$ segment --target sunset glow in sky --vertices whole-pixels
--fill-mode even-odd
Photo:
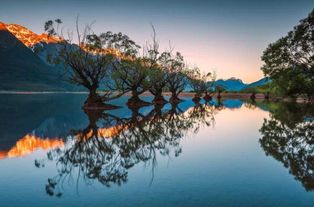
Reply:
[[[96,21],[93,25],[93,30],[98,33],[110,30],[114,32],[123,32],[140,44],[145,44],[151,37],[151,23],[156,28],[158,39],[160,43],[160,49],[167,49],[170,43],[176,50],[181,51],[189,64],[198,66],[204,71],[216,71],[218,78],[226,78],[235,77],[240,78],[245,82],[251,82],[264,77],[260,69],[262,64],[260,57],[267,45],[284,35],[296,25],[300,19],[305,18],[314,7],[314,0],[283,0],[259,1],[253,0],[231,1],[205,1],[195,0],[191,1],[179,0],[141,1],[137,0],[127,1],[122,0],[116,1],[99,0],[79,1],[66,1],[56,0],[52,1],[42,0],[0,0],[0,21],[7,23],[14,23],[22,25],[37,33],[42,33],[44,29],[44,22],[49,19],[61,18],[66,27],[73,28],[77,14],[82,25]]]

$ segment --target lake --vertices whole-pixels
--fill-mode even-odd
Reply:
[[[258,101],[253,103],[240,100],[225,100],[196,105],[188,97],[176,106],[168,104],[162,107],[149,106],[132,110],[125,107],[127,96],[111,102],[122,107],[115,110],[103,112],[84,112],[81,107],[86,97],[86,94],[1,94],[0,102],[0,206],[175,206],[313,206],[314,200],[314,107],[309,105],[288,103],[273,103]],[[152,97],[142,97],[149,102]]]

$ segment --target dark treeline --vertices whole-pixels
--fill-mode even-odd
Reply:
[[[83,86],[89,91],[89,95],[83,107],[93,109],[97,108],[108,109],[115,107],[108,104],[108,101],[115,99],[127,93],[132,93],[127,105],[131,107],[138,107],[150,104],[141,100],[139,96],[148,90],[154,97],[153,103],[163,105],[166,101],[163,96],[162,92],[166,91],[171,92],[170,103],[176,103],[180,102],[179,95],[185,88],[188,83],[192,86],[196,94],[194,98],[195,102],[199,102],[203,95],[205,100],[210,100],[211,96],[214,92],[213,83],[215,79],[215,75],[211,73],[203,74],[196,68],[189,68],[180,52],[174,52],[172,48],[164,52],[159,51],[159,44],[156,38],[155,28],[153,28],[153,39],[143,47],[141,47],[127,36],[121,33],[114,33],[109,31],[98,35],[94,34],[90,26],[86,26],[81,34],[77,20],[76,25],[76,37],[78,44],[73,44],[73,35],[64,36],[58,29],[63,22],[59,19],[54,21],[50,20],[45,23],[45,31],[50,35],[60,38],[58,53],[49,56],[50,62],[61,66],[65,68],[65,73],[71,83]],[[98,93],[101,89],[102,93]]]
[[[303,96],[312,101],[314,97],[314,10],[312,10],[308,17],[302,20],[285,36],[281,38],[267,47],[263,54],[262,59],[264,62],[262,69],[265,75],[271,78],[273,82],[269,84],[270,88],[270,92],[283,96],[298,97]]]

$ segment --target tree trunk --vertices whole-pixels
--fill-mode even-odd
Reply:
[[[208,102],[212,100],[212,98],[208,92],[205,92],[205,96],[203,97],[206,102]]]
[[[152,102],[155,104],[159,105],[163,105],[167,102],[164,98],[162,94],[162,91],[158,91],[157,93],[153,94],[155,96]]]
[[[179,98],[178,99],[178,94],[177,96],[176,92],[172,92],[171,98],[169,100],[170,103],[178,103],[183,101]]]
[[[253,101],[251,102],[255,102],[256,97],[256,93],[254,92],[253,92],[250,97],[250,99]]]
[[[91,131],[92,133],[93,134],[89,137],[97,137],[98,133],[97,132],[98,128],[97,126],[97,122],[101,117],[103,113],[101,110],[84,110],[85,113],[88,117],[89,123],[88,127],[85,128],[82,132],[83,137],[86,137],[88,133],[89,135],[90,133]]]
[[[88,97],[84,103],[84,104],[83,108],[89,110],[108,110],[117,108],[117,106],[112,105],[108,104],[105,104],[102,100],[102,99],[98,94],[96,90],[97,89],[96,87],[92,87],[89,91],[89,93]]]
[[[222,92],[218,91],[217,99],[220,100],[221,98],[221,93]]]
[[[151,105],[150,103],[144,101],[139,98],[139,93],[135,90],[133,90],[132,93],[132,95],[127,102],[128,107],[133,108],[139,108],[139,107]]]
[[[178,103],[173,102],[172,104],[171,102],[171,107],[170,114],[173,114],[171,115],[176,114],[177,114]]]
[[[199,104],[199,103],[201,99],[199,94],[195,94],[195,95],[192,99],[192,100],[195,104]]]

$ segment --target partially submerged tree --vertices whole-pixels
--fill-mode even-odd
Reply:
[[[61,64],[66,68],[65,72],[70,82],[85,87],[90,92],[84,106],[85,109],[110,109],[114,106],[104,103],[121,96],[127,92],[127,88],[122,87],[117,85],[118,82],[112,79],[112,65],[117,62],[120,62],[124,56],[133,56],[139,46],[127,36],[120,33],[116,33],[108,32],[97,35],[92,32],[90,26],[86,26],[82,35],[79,29],[78,20],[76,22],[77,45],[73,43],[73,35],[69,33],[67,38],[63,34],[63,33],[54,28],[56,23],[58,28],[62,21],[58,19],[54,21],[50,20],[45,23],[45,31],[51,36],[58,37],[61,41],[57,43],[60,45],[59,49],[52,59],[55,64]],[[104,92],[101,96],[97,91],[100,87],[104,87]]]
[[[220,100],[221,98],[221,93],[225,91],[226,90],[224,86],[220,85],[216,85],[215,88],[216,93],[217,91],[217,99]]]
[[[262,59],[265,63],[262,68],[265,75],[270,77],[274,82],[279,90],[284,95],[291,96],[306,95],[310,100],[314,95],[314,31],[314,10],[312,10],[308,17],[300,21],[300,23],[296,26],[286,36],[281,38],[274,43],[270,44],[263,54]]]
[[[204,97],[203,97],[206,102],[207,102],[211,100],[213,95],[215,91],[216,75],[216,74],[214,71],[213,73],[209,73],[208,77],[207,75],[206,77],[205,92]]]
[[[113,77],[119,89],[122,90],[131,91],[132,94],[127,103],[128,107],[139,107],[145,105],[149,105],[150,103],[144,101],[139,98],[139,96],[150,88],[150,84],[148,78],[148,68],[146,64],[141,57],[136,57],[133,59],[123,59],[118,62],[113,64],[114,68]]]
[[[159,52],[159,47],[158,43],[156,39],[156,34],[153,26],[153,42],[146,45],[143,50],[143,55],[139,57],[138,53],[133,56],[133,58],[122,59],[122,60],[113,64],[114,68],[114,77],[119,86],[126,90],[131,91],[132,95],[130,99],[128,100],[127,105],[132,108],[137,108],[145,105],[149,105],[150,103],[143,101],[138,97],[144,92],[149,90],[155,97],[154,102],[163,101],[162,92],[164,85],[164,72],[158,64]]]
[[[163,96],[162,93],[167,84],[168,80],[168,76],[167,71],[166,71],[159,67],[157,67],[153,69],[149,72],[150,76],[151,86],[149,90],[154,96],[153,103],[162,105],[166,103],[167,102]]]
[[[170,102],[174,103],[177,102],[181,102],[181,99],[179,99],[179,95],[184,89],[186,85],[187,80],[186,71],[187,71],[183,56],[182,57],[181,53],[177,52],[174,56],[170,53],[164,55],[168,56],[167,65],[168,76],[167,87],[171,94]]]
[[[153,103],[155,104],[162,105],[166,103],[167,102],[164,98],[162,94],[163,91],[168,81],[168,73],[167,60],[168,62],[167,56],[168,52],[164,52],[160,54],[159,49],[159,44],[156,39],[156,33],[154,27],[152,27],[153,31],[153,35],[152,42],[153,43],[147,44],[144,58],[146,63],[148,64],[149,70],[148,72],[150,85],[149,89],[150,93],[154,95]]]
[[[150,68],[149,75],[149,79],[151,84],[149,90],[154,96],[153,103],[162,105],[166,103],[167,102],[164,98],[162,94],[162,93],[168,82],[169,73],[168,61],[169,61],[168,57],[169,57],[167,52],[163,52],[162,54],[157,57],[158,53],[159,54],[158,50],[152,51],[151,49],[150,54],[151,52],[151,57],[150,59],[152,63],[150,64],[154,64],[154,66]]]
[[[190,70],[188,74],[191,85],[195,94],[193,100],[195,103],[199,103],[199,100],[200,102],[202,96],[204,95],[204,97],[205,101],[209,101],[211,98],[210,91],[212,91],[213,86],[215,77],[212,73],[208,72],[209,73],[201,73],[200,69],[199,68],[195,68],[191,70]]]

